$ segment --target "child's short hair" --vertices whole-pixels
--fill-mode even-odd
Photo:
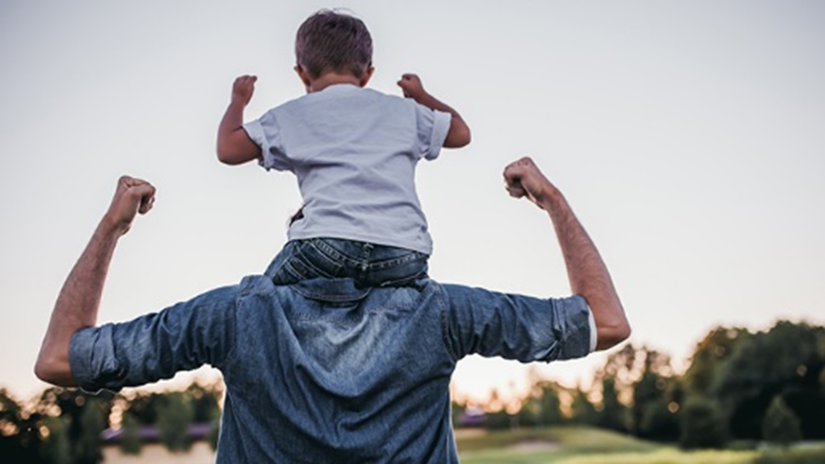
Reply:
[[[352,16],[332,10],[321,10],[311,16],[303,22],[297,33],[295,48],[297,63],[305,68],[311,78],[317,78],[327,72],[349,72],[359,79],[372,63],[372,41],[368,30],[362,21]]]

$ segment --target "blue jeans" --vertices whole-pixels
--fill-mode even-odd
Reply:
[[[267,268],[265,275],[271,277],[276,285],[290,285],[300,281],[319,277],[330,278],[353,278],[358,286],[369,287],[403,286],[419,278],[426,277],[428,255],[423,253],[406,249],[350,240],[330,238],[315,238],[303,240],[293,240],[288,242]]]

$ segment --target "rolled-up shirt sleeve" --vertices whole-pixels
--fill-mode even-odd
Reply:
[[[575,295],[570,297],[545,299],[526,296],[492,292],[487,290],[453,285],[445,285],[447,303],[444,314],[446,341],[456,360],[471,354],[477,354],[487,357],[495,356],[524,362],[564,360],[582,357],[590,353],[594,342],[591,310],[583,297]]]
[[[291,170],[291,164],[285,152],[282,141],[281,128],[274,110],[271,110],[258,119],[247,123],[242,126],[251,140],[261,148],[261,158],[259,162],[260,166],[267,170],[274,169],[278,171],[284,171]]]
[[[84,329],[75,333],[70,343],[69,354],[72,374],[78,386],[87,391],[106,389],[116,391],[123,387],[141,385],[172,377],[178,371],[195,369],[205,364],[220,368],[230,356],[235,342],[237,287],[232,286],[214,290],[156,313],[144,315],[128,322],[107,324],[97,327]]]
[[[416,110],[417,138],[419,155],[428,160],[433,160],[438,157],[448,134],[452,117],[450,113],[430,109],[420,104],[414,103]]]

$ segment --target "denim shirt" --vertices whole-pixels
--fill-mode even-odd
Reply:
[[[423,279],[407,287],[357,288],[351,279],[314,279],[287,286],[276,286],[265,276],[251,276],[234,286],[219,288],[153,314],[144,315],[128,322],[83,329],[71,338],[70,359],[74,379],[85,390],[112,389],[140,385],[172,377],[176,372],[210,364],[223,372],[226,391],[217,456],[217,463],[458,463],[451,423],[449,383],[457,361],[470,354],[501,357],[526,362],[576,358],[590,353],[591,313],[583,297],[544,299],[495,292]]]

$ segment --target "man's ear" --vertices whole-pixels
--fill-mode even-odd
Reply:
[[[374,67],[370,65],[369,65],[361,77],[359,83],[360,87],[365,87],[371,78],[374,72]]]
[[[310,88],[311,82],[309,75],[305,68],[302,65],[298,64],[294,68],[295,72],[296,72],[303,83],[308,93]]]

